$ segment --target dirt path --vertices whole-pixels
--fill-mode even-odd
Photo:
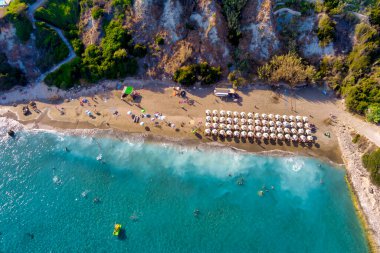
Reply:
[[[36,82],[38,83],[44,80],[46,76],[50,73],[54,72],[56,70],[61,66],[66,63],[67,63],[76,57],[75,53],[71,45],[67,39],[64,35],[61,29],[47,23],[46,23],[50,28],[54,29],[65,44],[68,48],[69,50],[69,54],[66,59],[65,59],[44,73],[43,73],[37,78]],[[36,28],[35,23],[36,21],[34,15],[36,10],[44,4],[47,0],[38,0],[33,4],[29,6],[28,11],[28,16],[30,19],[32,23],[34,29]]]

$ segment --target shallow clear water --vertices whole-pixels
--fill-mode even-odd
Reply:
[[[16,139],[4,138],[0,143],[0,252],[224,252],[368,252],[364,235],[354,211],[344,179],[344,171],[312,159],[300,157],[264,157],[224,150],[206,150],[157,144],[147,144],[126,140],[96,139],[85,137],[73,137],[48,133],[19,133]],[[122,224],[125,229],[125,237],[118,239],[112,235],[114,222]],[[103,156],[103,163],[95,159],[100,152]],[[264,188],[265,193],[263,197],[258,196],[258,191]],[[101,198],[101,203],[92,203],[95,197]],[[196,218],[193,213],[198,208],[200,212]],[[236,184],[244,177],[244,185]]]

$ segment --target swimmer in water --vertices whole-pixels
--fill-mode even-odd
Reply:
[[[70,150],[66,147],[65,146],[65,151],[68,152],[70,152]]]

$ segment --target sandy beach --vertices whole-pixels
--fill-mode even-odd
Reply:
[[[138,101],[124,101],[120,99],[121,90],[115,90],[117,82],[108,81],[92,87],[79,90],[73,90],[66,92],[47,87],[41,84],[30,88],[15,89],[1,96],[0,116],[16,120],[24,125],[28,129],[52,129],[60,131],[74,129],[95,129],[112,130],[116,132],[132,134],[142,134],[149,140],[170,140],[181,144],[185,143],[223,145],[252,152],[290,152],[295,154],[315,157],[338,164],[345,164],[348,174],[349,180],[354,188],[368,225],[368,229],[377,245],[380,245],[380,211],[379,207],[380,197],[379,188],[371,185],[368,178],[368,174],[362,166],[360,157],[362,153],[353,146],[351,139],[350,132],[355,131],[366,137],[373,145],[380,146],[380,132],[378,126],[372,125],[345,111],[342,100],[338,100],[331,92],[324,94],[322,87],[310,87],[300,88],[294,93],[284,86],[274,91],[266,86],[255,85],[245,87],[238,92],[242,99],[238,102],[226,102],[214,96],[213,87],[203,88],[185,89],[188,98],[193,101],[192,105],[184,103],[184,99],[173,95],[173,83],[164,81],[139,80],[127,79],[125,83],[134,86],[136,91],[142,95]],[[316,125],[315,142],[310,144],[303,144],[291,142],[251,141],[240,139],[222,139],[204,135],[205,109],[227,110],[242,112],[251,112],[308,116],[310,123]],[[159,113],[163,115],[165,119],[140,118],[144,125],[134,123],[128,111],[139,116],[143,113],[152,115]],[[32,100],[36,101],[39,113],[32,111],[32,115],[24,116],[21,108]],[[93,118],[87,115],[86,111],[92,111]],[[80,104],[83,99],[89,102]],[[192,132],[197,128],[198,135]],[[330,132],[330,138],[324,134]]]

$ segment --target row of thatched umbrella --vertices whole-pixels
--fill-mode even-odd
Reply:
[[[292,134],[294,135],[289,134],[277,133],[278,134],[272,133],[263,132],[241,131],[242,132],[235,130],[236,131],[228,130],[224,130],[210,129],[206,128],[205,130],[205,134],[208,135],[221,136],[225,137],[227,136],[231,137],[252,138],[261,139],[261,138],[265,139],[280,140],[289,140],[303,142],[311,142],[314,140],[313,136],[307,135],[309,136],[302,135]]]
[[[237,124],[244,125],[249,124],[247,125],[266,126],[272,126],[292,128],[304,128],[309,129],[311,124],[307,123],[297,122],[286,122],[267,120],[257,120],[259,119],[253,120],[254,119],[234,118],[216,117],[206,116],[206,122],[210,123],[212,122],[216,123]]]
[[[289,115],[291,116],[275,114],[277,115],[262,113],[264,114],[255,113],[255,114],[250,112],[246,114],[245,112],[241,112],[233,111],[235,112],[221,110],[221,111],[216,110],[210,111],[212,110],[205,110],[206,116],[223,117],[232,117],[244,119],[246,118],[251,119],[262,119],[267,120],[267,119],[271,120],[273,119],[277,121],[287,121],[291,122],[293,121],[300,122],[304,122],[304,123],[308,122],[308,117],[304,116],[302,117],[298,115],[297,116]]]

